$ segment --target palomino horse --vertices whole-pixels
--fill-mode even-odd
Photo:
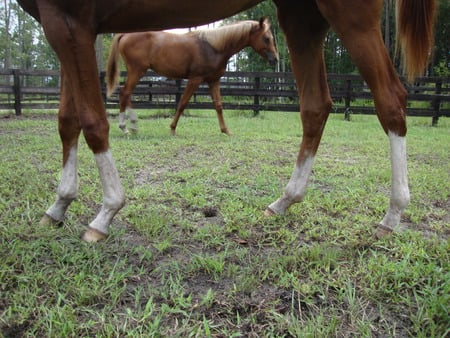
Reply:
[[[40,224],[47,225],[61,222],[69,205],[77,197],[77,148],[79,135],[82,131],[88,145],[93,152],[98,168],[103,191],[103,203],[99,213],[81,237],[86,241],[97,241],[106,237],[113,217],[124,204],[125,197],[109,145],[109,127],[101,93],[94,44],[97,33],[124,32],[194,26],[224,18],[257,4],[260,0],[94,0],[18,0],[19,4],[41,23],[47,38],[61,62],[61,101],[58,115],[59,131],[62,142],[62,175],[55,202],[46,212]],[[406,92],[397,75],[382,40],[380,22],[383,0],[274,0],[277,6],[279,22],[285,34],[290,53],[292,68],[298,87],[303,134],[300,148],[294,169],[283,195],[266,208],[265,215],[283,214],[289,206],[303,199],[314,160],[332,103],[327,83],[323,52],[323,41],[330,27],[337,33],[373,93],[379,120],[390,141],[390,156],[392,173],[390,203],[387,212],[378,228],[377,235],[386,235],[398,225],[402,214],[409,201],[406,150]],[[425,68],[433,42],[433,28],[437,0],[397,0],[397,40],[403,53],[403,63],[411,79]]]
[[[255,51],[273,65],[277,62],[278,56],[274,43],[274,39],[270,29],[270,21],[266,18],[262,18],[258,21],[243,21],[213,29],[196,31],[180,35],[167,32],[150,31],[115,35],[109,57],[107,71],[107,95],[111,95],[117,83],[119,75],[118,59],[120,54],[125,62],[128,73],[125,84],[120,90],[119,94],[120,102],[119,126],[126,134],[125,114],[129,112],[132,131],[137,131],[137,116],[131,108],[131,94],[139,80],[146,72],[150,68],[159,74],[168,78],[177,79],[188,79],[186,86],[177,108],[175,116],[170,126],[172,134],[175,135],[176,127],[179,119],[190,99],[201,83],[205,82],[208,84],[219,122],[220,128],[223,133],[230,134],[223,117],[220,90],[220,77],[224,74],[228,60],[236,53],[248,46],[252,47]]]

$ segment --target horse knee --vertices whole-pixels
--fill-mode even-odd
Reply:
[[[320,140],[322,134],[328,117],[331,111],[332,107],[332,103],[331,99],[323,101],[320,107],[310,108],[302,108],[301,113],[301,117],[303,128],[303,138],[306,139],[311,140],[311,142],[315,142],[312,140]]]
[[[69,204],[78,197],[78,189],[77,185],[74,185],[66,184],[63,182],[61,182],[58,188],[58,195],[60,199],[66,201],[67,204]]]
[[[113,210],[117,211],[121,209],[125,204],[125,194],[121,191],[120,193],[112,194],[104,198],[104,207],[109,210]]]
[[[82,122],[82,128],[84,136],[89,147],[94,153],[105,152],[109,147],[108,134],[109,136],[109,124],[105,117],[105,119],[94,119]]]

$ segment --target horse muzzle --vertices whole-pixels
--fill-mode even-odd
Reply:
[[[278,58],[279,59],[277,54],[267,51],[266,54],[266,58],[268,62],[271,66],[275,66],[278,62]]]

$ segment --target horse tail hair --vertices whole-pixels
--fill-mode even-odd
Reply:
[[[119,68],[118,64],[119,60],[119,42],[123,34],[116,34],[113,39],[110,50],[107,67],[106,75],[107,93],[107,97],[110,97],[116,87],[119,77]]]
[[[415,77],[422,75],[427,65],[434,43],[434,24],[438,7],[437,0],[397,0],[396,9],[396,56],[401,50],[401,63],[403,70],[406,74],[409,82],[413,81]]]

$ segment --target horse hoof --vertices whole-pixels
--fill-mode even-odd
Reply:
[[[104,233],[92,228],[88,228],[81,236],[81,239],[86,242],[90,243],[94,243],[105,239],[107,238],[107,234]]]
[[[57,226],[62,223],[60,222],[62,221],[55,220],[48,215],[46,214],[44,214],[44,215],[41,219],[39,223],[39,226],[46,227]]]
[[[176,132],[175,129],[171,129],[171,134],[172,136],[176,136]]]
[[[394,229],[384,225],[380,224],[379,224],[376,229],[374,236],[376,239],[380,239],[386,237],[394,232]]]
[[[264,216],[269,217],[273,216],[274,214],[275,216],[275,212],[274,212],[269,208],[267,208],[264,212]]]

